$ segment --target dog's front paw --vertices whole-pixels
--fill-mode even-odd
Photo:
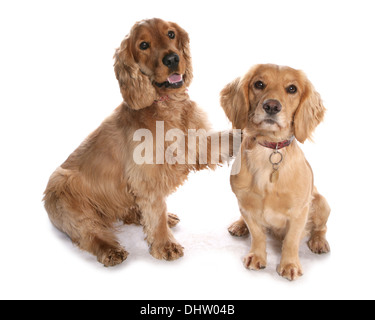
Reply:
[[[283,277],[291,281],[298,279],[299,277],[303,275],[302,267],[301,267],[299,263],[290,263],[286,264],[280,264],[277,269],[278,274]]]
[[[243,261],[246,268],[252,270],[258,270],[265,269],[267,263],[265,258],[261,256],[257,255],[253,253],[249,253],[244,259]]]
[[[173,261],[183,256],[184,254],[184,249],[180,244],[170,241],[169,241],[162,245],[157,245],[153,244],[150,249],[150,254],[155,258],[161,260]]]

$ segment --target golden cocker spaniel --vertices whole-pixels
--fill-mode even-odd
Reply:
[[[207,135],[206,150],[193,141],[193,148],[190,141],[184,141],[196,130],[200,136],[211,129],[204,113],[189,97],[186,91],[193,77],[189,45],[189,35],[178,24],[157,19],[150,19],[136,23],[116,51],[114,69],[124,101],[69,157],[51,176],[44,197],[45,207],[54,226],[65,233],[81,248],[97,256],[98,261],[107,266],[113,266],[121,263],[129,256],[116,237],[113,225],[118,220],[128,224],[132,223],[142,225],[149,245],[151,255],[158,259],[174,260],[184,255],[183,248],[175,239],[170,228],[179,222],[177,216],[167,213],[166,198],[186,180],[189,172],[208,168],[212,168],[229,157],[230,150],[225,155],[223,147],[217,161],[213,161],[209,152],[213,138]],[[164,161],[164,150],[170,150],[177,143],[182,149],[182,158],[186,162]],[[171,130],[176,130],[181,133],[178,139],[163,139],[161,145],[157,135],[160,130],[162,135]],[[140,163],[135,159],[141,157],[145,152],[148,156],[148,160]],[[140,129],[150,135],[136,136]],[[144,145],[144,150],[139,152],[139,145]],[[173,148],[168,157],[173,160]],[[141,140],[151,135],[151,139]]]
[[[237,197],[242,218],[230,227],[229,231],[232,235],[241,236],[251,233],[252,241],[250,251],[244,261],[245,267],[252,270],[264,269],[267,263],[266,242],[266,232],[270,230],[283,239],[282,256],[277,270],[280,275],[290,280],[294,280],[303,274],[299,258],[299,248],[301,239],[310,234],[309,247],[314,253],[328,253],[330,249],[325,236],[327,229],[326,224],[331,211],[324,197],[320,195],[314,185],[313,172],[296,140],[303,143],[306,139],[310,139],[315,128],[323,119],[325,112],[320,96],[303,72],[287,67],[272,65],[257,65],[242,77],[236,79],[221,91],[221,103],[223,108],[234,127],[245,130],[241,154],[238,155],[234,166],[240,165],[240,173],[231,177],[231,187]]]

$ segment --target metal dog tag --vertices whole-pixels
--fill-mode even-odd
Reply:
[[[280,171],[276,170],[272,172],[270,176],[270,182],[273,183],[277,182],[279,178],[279,172]]]

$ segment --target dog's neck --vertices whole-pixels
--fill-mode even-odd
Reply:
[[[142,109],[133,111],[139,117],[144,118],[139,114],[148,114],[144,117],[148,117],[154,121],[172,121],[177,128],[179,128],[176,122],[180,121],[183,114],[186,114],[187,110],[191,109],[191,102],[188,94],[184,90],[183,92],[170,92],[166,93],[162,92],[159,92],[160,95],[156,96],[155,100],[149,107]]]
[[[247,136],[244,140],[243,144],[244,146],[244,153],[246,160],[248,170],[255,175],[259,170],[259,168],[263,168],[263,173],[259,179],[264,182],[273,184],[278,182],[280,173],[293,167],[290,163],[294,161],[294,157],[287,156],[299,148],[295,142],[294,144],[295,136],[285,140],[281,137],[277,137],[276,141],[270,140],[270,137],[258,136],[253,137]],[[287,167],[283,165],[286,158],[287,158],[288,163]]]
[[[188,93],[188,89],[187,88],[182,91],[180,90],[175,92],[161,93],[154,101],[154,103],[159,103],[171,101],[178,101],[187,100],[189,97]]]
[[[262,147],[271,149],[278,150],[285,148],[291,145],[295,139],[293,131],[289,129],[286,129],[275,132],[260,131],[255,128],[249,127],[244,129],[245,149],[249,150],[253,149],[257,146],[262,146]]]
[[[261,142],[258,142],[258,144],[264,147],[276,150],[279,150],[289,146],[293,141],[295,138],[293,135],[291,138],[283,141],[277,142],[272,142],[265,140]]]
[[[170,99],[169,95],[163,95],[165,96],[161,96],[154,100],[155,103],[164,102],[169,101]]]

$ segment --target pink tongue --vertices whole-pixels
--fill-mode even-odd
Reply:
[[[179,74],[174,74],[168,77],[168,81],[171,83],[177,83],[182,81],[182,76]]]

